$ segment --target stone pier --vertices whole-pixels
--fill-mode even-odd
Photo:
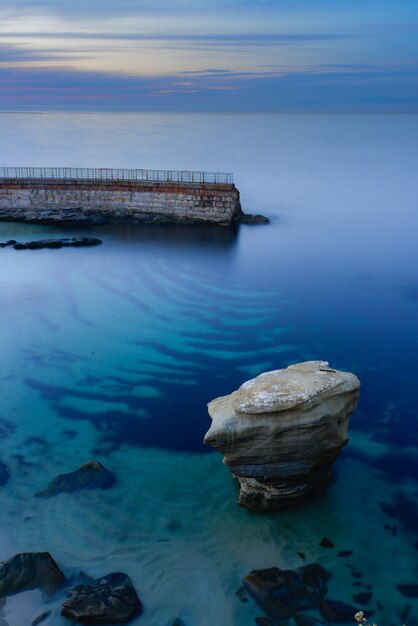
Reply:
[[[213,223],[223,225],[230,225],[239,220],[242,215],[239,192],[232,182],[232,176],[228,174],[206,174],[198,172],[157,172],[154,176],[164,180],[142,180],[148,170],[84,170],[28,168],[0,168],[0,219],[33,222],[133,223],[146,222]]]

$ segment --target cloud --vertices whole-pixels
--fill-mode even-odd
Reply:
[[[185,74],[229,74],[233,71],[229,69],[207,68],[206,69],[196,70],[186,70],[180,73]]]
[[[34,49],[27,48],[16,45],[6,45],[0,43],[0,65],[21,64],[25,64],[37,62],[50,62],[60,60],[65,60],[79,58],[75,55],[66,53],[61,49],[44,49],[40,48]]]
[[[75,12],[73,13],[90,12],[97,15],[98,11],[113,13],[143,13],[190,12],[202,12],[202,10],[258,12],[276,10],[283,12],[293,11],[304,12],[321,9],[326,10],[335,9],[335,0],[319,0],[313,4],[311,0],[117,0],[101,0],[99,6],[96,0],[55,0],[9,0],[9,6],[14,9],[28,9],[33,11],[34,7],[39,10],[46,9],[58,13]],[[396,12],[399,8],[393,5],[393,0],[367,0],[367,2],[359,3],[361,8],[373,10],[377,6],[381,11],[392,9]],[[352,0],[339,0],[339,9],[355,11],[356,7]]]
[[[72,39],[146,41],[190,41],[233,44],[237,43],[270,45],[272,43],[291,43],[341,41],[359,38],[364,38],[364,35],[358,35],[350,33],[282,33],[278,32],[242,33],[225,33],[201,32],[197,33],[183,32],[179,33],[157,32],[114,32],[110,31],[102,32],[76,31],[52,31],[48,32],[36,31],[10,31],[0,33],[0,38],[45,39]]]
[[[217,78],[225,79],[223,78],[249,77],[259,77],[267,73],[267,72],[241,72],[228,69],[204,69],[200,70],[187,70],[176,73],[179,75],[192,76],[198,77]],[[278,72],[269,72],[269,73],[274,74]]]
[[[200,13],[206,11],[219,11],[221,17],[223,12],[255,12],[259,13],[264,11],[296,9],[300,8],[309,9],[309,2],[302,0],[117,0],[101,0],[99,6],[96,0],[46,0],[9,0],[9,10],[46,11],[56,14],[87,14],[98,15],[98,11],[102,14],[117,14],[172,13]],[[335,0],[322,1],[322,4],[328,5]]]
[[[347,75],[317,70],[293,73],[239,76],[232,73],[187,74],[187,81],[184,74],[175,76],[123,76],[115,74],[44,68],[0,68],[0,78],[3,88],[0,93],[0,108],[4,110],[56,110],[171,111],[227,111],[258,112],[322,110],[417,110],[418,88],[411,89],[411,84],[418,85],[415,68],[402,74],[373,71],[367,72],[351,72]],[[395,84],[397,96],[393,97]]]
[[[416,42],[417,16],[411,9],[412,3],[395,3],[391,0],[366,0],[360,3],[347,0],[264,0],[116,0],[2,0],[0,8],[0,64],[2,84],[0,106],[23,108],[75,108],[129,110],[230,110],[287,110],[309,108],[412,107],[417,93]]]

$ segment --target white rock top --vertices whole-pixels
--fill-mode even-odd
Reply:
[[[316,405],[329,396],[337,395],[357,390],[360,386],[360,382],[354,374],[338,371],[329,367],[329,363],[325,361],[308,361],[280,369],[264,373],[253,379],[244,383],[238,390],[235,395],[233,406],[236,413],[253,414],[278,412],[298,407],[306,409]]]

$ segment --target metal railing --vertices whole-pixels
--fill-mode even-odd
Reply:
[[[110,181],[114,180],[164,182],[191,183],[233,184],[233,173],[190,171],[160,170],[132,169],[93,168],[19,167],[0,167],[0,179],[49,179],[72,180],[103,180]]]

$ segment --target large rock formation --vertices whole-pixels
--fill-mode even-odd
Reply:
[[[61,614],[66,617],[70,617],[84,623],[108,623],[124,624],[142,612],[142,606],[135,589],[130,579],[125,573],[112,573],[83,585],[78,585],[68,591],[70,598],[63,603]]]
[[[299,611],[315,608],[321,603],[327,592],[326,584],[331,575],[318,564],[313,563],[295,570],[285,570],[275,567],[262,570],[256,570],[251,572],[243,578],[244,587],[254,598],[259,605],[269,616],[283,619],[287,619]]]
[[[66,582],[66,578],[52,557],[48,552],[34,552],[32,553],[21,553],[16,555],[4,562],[0,562],[0,598],[16,594],[28,590],[38,588],[42,590],[46,595],[51,596],[61,586]]]
[[[236,391],[229,395],[215,399],[207,405],[213,421],[204,442],[225,454],[224,462],[240,483],[240,503],[253,511],[270,511],[282,509],[302,501],[307,497],[323,490],[331,479],[332,463],[348,440],[348,417],[355,409],[358,401],[360,382],[354,374],[334,370],[324,361],[309,361],[278,370],[267,372],[245,383]]]

